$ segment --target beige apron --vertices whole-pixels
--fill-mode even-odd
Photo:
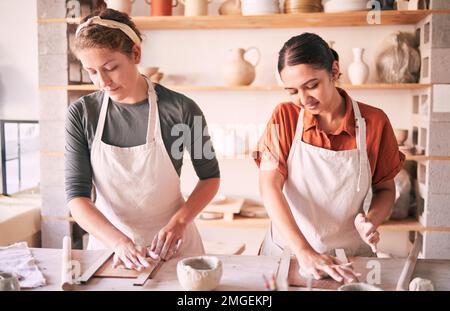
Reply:
[[[97,192],[96,207],[112,224],[131,239],[138,245],[149,246],[160,229],[167,224],[176,211],[185,203],[180,190],[180,179],[166,150],[161,134],[156,94],[152,83],[146,79],[148,85],[149,113],[146,143],[138,146],[122,148],[104,143],[102,138],[109,101],[109,95],[105,92],[94,139],[91,150],[91,162],[93,173],[93,181]],[[201,239],[195,224],[191,223],[187,226],[181,247],[178,254],[204,254],[204,249]],[[106,248],[103,243],[91,235],[89,239],[88,249],[101,249]]]
[[[288,177],[284,185],[283,192],[288,202],[296,223],[310,245],[316,252],[334,255],[333,251],[337,248],[343,248],[348,256],[371,256],[370,247],[362,241],[354,225],[354,220],[357,214],[362,211],[364,201],[371,187],[371,171],[366,148],[366,124],[360,113],[357,103],[352,99],[353,110],[356,122],[356,129],[357,149],[341,151],[334,151],[307,144],[302,141],[304,111],[302,108],[298,121],[294,139],[287,162]],[[275,226],[271,225],[266,235],[261,251],[262,255],[279,255],[286,244],[283,238]]]

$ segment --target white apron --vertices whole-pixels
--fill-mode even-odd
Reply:
[[[149,112],[146,144],[137,146],[123,148],[103,143],[102,138],[109,101],[109,95],[105,92],[94,139],[91,148],[91,164],[93,172],[93,182],[96,188],[97,196],[95,205],[102,214],[117,228],[131,239],[138,245],[149,246],[160,229],[167,224],[176,211],[185,203],[180,190],[180,179],[165,148],[161,133],[156,94],[152,83],[146,78],[148,86]],[[204,248],[198,231],[194,223],[190,223],[186,229],[178,255],[189,254],[204,254]],[[90,235],[87,249],[102,249],[106,248],[102,242]]]
[[[337,248],[343,248],[348,256],[371,256],[370,247],[363,242],[354,225],[354,220],[357,214],[363,211],[363,204],[371,186],[371,171],[366,148],[366,124],[360,113],[357,103],[352,99],[353,110],[356,122],[356,129],[357,149],[341,151],[333,151],[302,142],[304,110],[302,108],[298,121],[294,140],[287,161],[288,177],[284,185],[283,191],[296,222],[300,230],[313,249],[318,253],[334,255],[333,250]],[[262,255],[279,255],[286,244],[283,238],[275,226],[271,225],[270,229],[266,235],[261,251]]]

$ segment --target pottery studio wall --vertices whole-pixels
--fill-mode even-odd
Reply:
[[[347,69],[353,58],[352,47],[361,47],[365,49],[364,60],[370,67],[369,83],[375,83],[373,58],[377,48],[384,38],[396,30],[414,32],[414,25],[399,26],[353,27],[284,29],[171,30],[144,31],[143,55],[142,66],[158,66],[165,75],[162,84],[172,84],[210,86],[224,86],[222,71],[230,49],[239,48],[257,47],[261,54],[261,60],[256,69],[256,78],[252,85],[263,86],[272,86],[277,85],[275,73],[278,52],[284,42],[292,36],[305,32],[314,32],[322,36],[327,41],[335,41],[334,47],[340,55],[343,75],[341,79],[341,83],[349,83]],[[284,91],[186,91],[182,92],[196,101],[206,115],[210,128],[245,125],[264,126],[268,120],[274,107],[279,103],[290,98]],[[259,201],[257,181],[257,171],[252,159],[248,156],[243,159],[220,159],[222,179],[220,192],[226,195],[242,196]],[[409,91],[390,90],[380,90],[366,91],[356,90],[349,93],[356,99],[385,110],[395,128],[410,128],[411,110]],[[196,178],[189,159],[185,159],[182,176],[183,191],[188,192],[195,186]],[[144,1],[136,1],[133,6],[132,15],[148,15],[150,10]],[[209,6],[209,15],[216,15],[222,0],[214,0]],[[253,51],[245,57],[251,61],[256,61],[257,53]],[[183,6],[179,6],[174,9],[174,15],[183,15]]]
[[[0,119],[35,120],[39,119],[38,106],[38,44],[36,20],[36,1],[0,1],[0,19],[3,25],[9,25],[9,28],[1,28],[0,43]]]

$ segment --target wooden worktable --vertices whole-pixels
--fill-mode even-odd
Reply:
[[[223,291],[229,290],[242,291],[255,291],[264,290],[262,280],[262,273],[269,274],[278,266],[280,258],[267,256],[235,256],[217,255],[223,261],[223,275],[220,286],[216,290]],[[132,286],[132,279],[106,278],[91,278],[88,283],[75,286],[74,290],[122,290],[126,291],[161,290],[177,291],[182,289],[177,280],[176,269],[177,258],[164,264],[153,279],[148,281],[143,287]],[[60,290],[61,266],[61,249],[43,249],[35,248],[31,250],[37,262],[47,281],[47,286],[41,287],[34,290]],[[413,277],[421,277],[433,280],[436,290],[450,290],[450,260],[428,260],[418,259]],[[370,260],[376,260],[380,262],[381,272],[381,288],[388,290],[394,289],[404,263],[404,259],[368,258],[358,258],[358,265],[364,268],[366,262]],[[72,259],[80,258],[82,272],[87,269],[104,251],[89,251],[73,250]],[[304,290],[304,288],[290,287],[289,290]]]

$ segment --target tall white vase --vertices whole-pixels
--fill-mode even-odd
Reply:
[[[369,68],[367,64],[363,62],[363,56],[364,48],[353,48],[352,51],[353,49],[354,58],[348,69],[349,78],[352,84],[355,85],[359,85],[364,84],[367,80],[369,73]]]

